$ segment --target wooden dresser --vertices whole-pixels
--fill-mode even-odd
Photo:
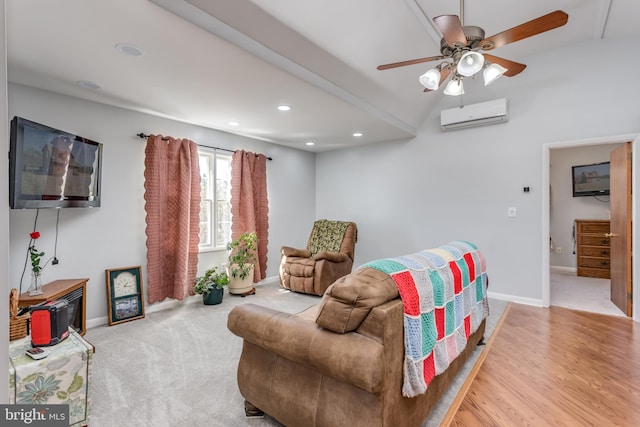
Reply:
[[[576,220],[577,263],[577,276],[604,278],[610,279],[610,239],[605,234],[610,232],[610,220]]]

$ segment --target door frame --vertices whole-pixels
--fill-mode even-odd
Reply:
[[[542,263],[542,307],[550,307],[550,256],[549,249],[550,221],[550,150],[553,149],[597,145],[616,144],[631,141],[631,153],[640,153],[640,133],[630,134],[579,140],[562,141],[543,144],[542,149],[542,231],[541,235]],[[639,268],[636,268],[638,257],[633,257],[632,262],[632,301],[632,319],[640,323],[640,275]],[[632,248],[640,248],[640,237],[638,233],[637,221],[635,221],[640,191],[632,191],[632,210],[631,214],[632,222]],[[638,172],[640,163],[637,155],[632,156],[632,188],[640,188],[638,181]]]

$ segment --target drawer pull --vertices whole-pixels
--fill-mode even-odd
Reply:
[[[601,265],[604,266],[610,265],[609,264],[609,262],[607,261],[601,261]]]
[[[601,253],[601,255],[609,255],[609,251],[607,250],[602,250]]]
[[[603,244],[609,244],[609,239],[601,239],[600,243]]]

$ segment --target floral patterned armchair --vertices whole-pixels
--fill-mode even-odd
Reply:
[[[322,219],[314,222],[314,226],[308,240],[306,249],[297,249],[286,246],[281,247],[281,257],[279,274],[281,287],[297,292],[319,295],[323,295],[326,289],[337,279],[350,273],[352,269],[357,235],[357,227],[354,222],[336,221]]]

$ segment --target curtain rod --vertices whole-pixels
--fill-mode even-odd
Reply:
[[[226,151],[229,152],[234,153],[238,150],[233,150],[224,148],[208,146],[199,144],[195,144],[200,147],[212,148],[218,150]],[[147,138],[152,135],[145,134],[141,132],[135,135],[142,139]],[[272,159],[273,161],[272,157],[265,156],[267,160],[271,161]],[[163,140],[167,140],[170,138],[166,137],[163,137]],[[258,154],[256,154],[257,158]]]

